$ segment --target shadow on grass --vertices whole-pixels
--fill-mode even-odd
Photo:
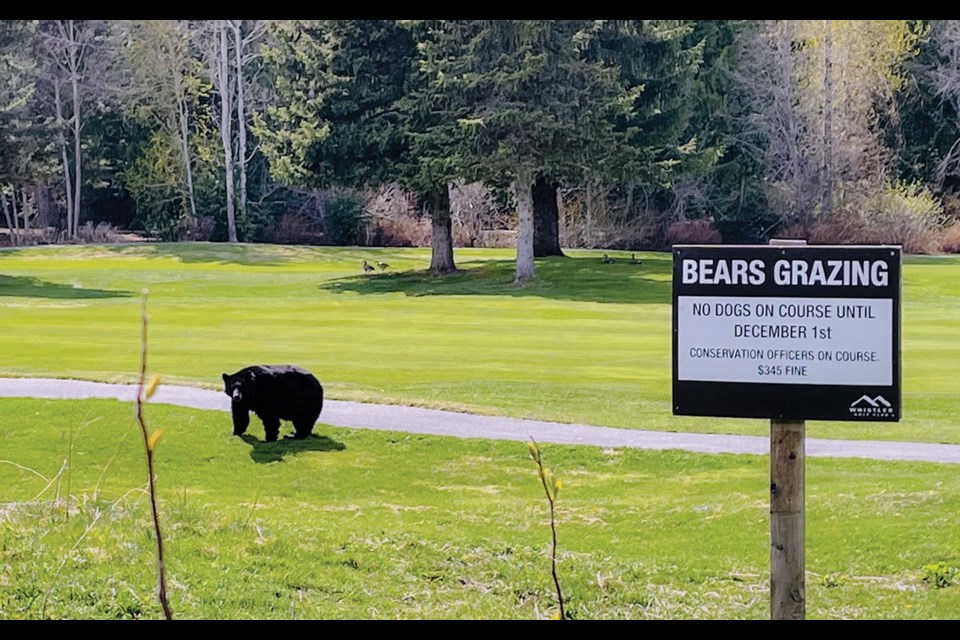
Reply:
[[[671,297],[672,254],[644,255],[642,264],[631,264],[629,255],[611,252],[614,263],[605,265],[599,257],[564,257],[537,259],[535,264],[536,280],[522,287],[513,283],[515,264],[513,260],[464,261],[456,274],[437,276],[424,272],[375,273],[368,275],[334,279],[320,285],[320,289],[336,293],[378,294],[401,293],[413,297],[439,295],[475,295],[531,297],[607,303],[644,303],[669,304]]]
[[[345,445],[328,437],[315,434],[301,440],[297,440],[290,437],[283,437],[275,442],[265,442],[250,434],[242,434],[241,439],[251,446],[250,456],[254,462],[262,464],[282,461],[285,456],[294,455],[304,452],[316,451],[320,452],[341,451],[346,449]]]
[[[49,282],[26,276],[8,276],[0,275],[0,296],[17,297],[28,297],[58,299],[83,299],[129,297],[133,295],[133,292],[95,289],[86,289],[64,284]]]
[[[303,256],[295,251],[293,247],[285,247],[278,245],[240,244],[232,244],[224,242],[178,242],[176,243],[148,243],[129,245],[104,245],[102,249],[120,256],[126,255],[163,258],[173,258],[183,263],[228,264],[247,266],[279,266],[293,261],[302,260]]]
[[[108,245],[103,248],[116,254],[175,259],[183,263],[224,264],[259,267],[283,266],[291,264],[336,265],[341,268],[345,264],[353,265],[358,273],[362,273],[362,263],[365,259],[371,263],[383,258],[384,247],[352,247],[313,245],[291,245],[256,243],[231,244],[222,242],[180,242],[114,247]]]
[[[149,259],[156,258],[172,258],[183,263],[232,264],[246,266],[278,266],[289,263],[304,260],[303,245],[239,244],[232,244],[224,242],[194,242],[139,242],[100,244],[66,245],[40,245],[25,247],[5,247],[0,249],[3,256],[29,256],[31,252],[55,249],[60,250],[84,252],[92,258],[98,256],[128,257]]]

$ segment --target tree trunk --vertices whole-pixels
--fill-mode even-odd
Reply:
[[[74,190],[73,205],[73,230],[75,236],[79,226],[80,209],[81,173],[81,110],[79,90],[79,70],[80,62],[78,53],[72,48],[70,56],[70,75],[73,104],[74,165],[73,186]],[[74,24],[72,20],[68,22],[70,26],[71,41],[75,43]]]
[[[515,283],[519,285],[531,281],[535,277],[534,268],[534,221],[532,187],[533,177],[530,169],[520,168],[513,185],[517,204],[518,224],[516,239],[516,268]]]
[[[11,217],[9,205],[4,193],[0,189],[0,204],[2,204],[2,208],[10,235],[10,242],[11,246],[16,246],[16,235],[13,220]],[[14,217],[16,215],[14,210]]]
[[[44,230],[49,226],[51,204],[49,187],[45,184],[37,184],[34,190],[34,197],[36,205],[36,224],[37,228]]]
[[[450,207],[449,187],[445,185],[432,190],[426,195],[431,218],[431,263],[429,271],[435,274],[444,274],[456,271],[453,253],[452,226]]]
[[[824,218],[830,218],[833,207],[832,196],[833,187],[832,146],[832,117],[833,113],[832,104],[832,89],[831,66],[832,62],[831,21],[826,19],[823,47],[823,83],[824,87],[823,120],[823,162],[821,180],[822,193],[821,198],[821,213]]]
[[[241,28],[242,21],[238,20],[233,23],[235,39],[237,109],[238,137],[238,158],[240,175],[239,194],[239,214],[242,219],[246,215],[247,193],[246,148],[247,143],[243,83],[242,50],[243,46]]]
[[[229,242],[234,243],[238,242],[234,209],[234,187],[231,121],[230,86],[228,72],[228,47],[226,27],[225,21],[219,21],[220,39],[219,78],[219,89],[221,96],[221,137],[224,151],[225,167],[226,203]]]
[[[592,220],[593,206],[592,189],[592,180],[588,179],[585,188],[585,197],[586,207],[584,231],[584,240],[587,247],[592,247]]]
[[[71,238],[75,237],[75,230],[73,227],[73,204],[72,187],[69,166],[66,137],[63,130],[62,103],[59,82],[54,79],[54,91],[58,125],[58,136],[61,148],[61,156],[67,205],[66,216],[66,228],[67,236]]]
[[[559,184],[549,180],[541,174],[537,178],[532,189],[532,202],[534,218],[534,257],[564,256],[560,246],[559,233],[559,215],[558,194]]]
[[[24,235],[24,239],[26,243],[30,243],[29,233],[30,227],[29,218],[30,212],[28,194],[26,189],[21,189],[22,205],[23,225],[22,227]]]
[[[74,109],[74,124],[73,128],[74,136],[74,167],[73,186],[74,190],[73,203],[73,224],[74,236],[77,232],[79,227],[80,209],[81,169],[80,108],[78,90],[78,79],[72,78],[73,91]]]
[[[193,182],[191,161],[189,147],[189,141],[188,114],[185,101],[185,97],[181,96],[178,112],[180,135],[185,175],[187,183],[188,197],[192,217],[196,219],[197,215]]]
[[[17,200],[15,187],[11,184],[11,196],[10,201],[13,226],[11,229],[13,244],[17,245],[21,245],[21,235],[19,229],[19,224],[17,206]]]

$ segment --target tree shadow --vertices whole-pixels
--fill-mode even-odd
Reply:
[[[66,284],[43,281],[33,277],[23,276],[8,276],[0,275],[0,296],[15,297],[29,297],[55,299],[83,299],[128,297],[133,296],[133,292],[118,290],[87,289]]]
[[[9,256],[28,255],[31,251],[49,249],[82,249],[88,258],[99,256],[144,258],[148,260],[154,258],[171,258],[183,263],[232,264],[246,266],[278,266],[288,263],[304,260],[304,245],[281,245],[254,243],[244,243],[232,244],[224,242],[184,241],[182,242],[132,242],[101,244],[65,245],[39,245],[27,247],[2,248],[2,255]]]
[[[182,263],[191,264],[230,264],[246,266],[278,266],[291,262],[303,260],[302,247],[281,245],[266,245],[262,244],[190,241],[171,243],[146,243],[123,245],[104,245],[101,249],[119,256],[132,256],[166,258],[172,258]]]
[[[160,242],[144,241],[103,244],[63,245],[40,245],[25,247],[0,247],[0,255],[9,256],[27,255],[33,250],[60,249],[81,249],[90,257],[101,255],[149,259],[158,258],[172,259],[187,264],[229,264],[242,266],[265,267],[299,263],[322,262],[340,263],[353,261],[359,274],[363,259],[371,260],[371,256],[382,256],[384,247],[348,247],[320,245],[253,243],[236,243],[204,241]]]
[[[354,293],[368,295],[399,293],[412,297],[439,295],[463,295],[533,297],[605,303],[641,303],[668,304],[671,298],[672,254],[654,255],[645,252],[641,264],[631,263],[631,254],[619,252],[608,252],[615,262],[607,264],[599,256],[543,258],[535,261],[536,280],[523,286],[513,284],[515,265],[513,260],[466,261],[460,264],[460,270],[454,274],[438,276],[425,272],[404,272],[382,273],[334,279],[319,285],[320,289],[336,293]]]
[[[345,450],[347,446],[326,436],[314,434],[302,440],[296,440],[289,436],[280,438],[277,442],[265,442],[250,434],[244,434],[240,436],[242,440],[251,446],[250,456],[253,461],[259,464],[281,462],[285,456],[294,455],[304,452],[314,451],[323,452]]]

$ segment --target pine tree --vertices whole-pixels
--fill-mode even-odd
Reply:
[[[422,52],[422,64],[433,76],[440,101],[461,108],[455,130],[446,130],[456,142],[458,163],[469,178],[511,182],[518,211],[516,282],[520,285],[534,278],[534,243],[533,186],[539,175],[565,175],[603,166],[613,136],[609,118],[620,94],[614,70],[602,62],[589,60],[580,53],[592,35],[595,23],[583,21],[529,21],[504,20],[443,23],[431,49]]]

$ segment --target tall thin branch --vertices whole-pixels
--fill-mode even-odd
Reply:
[[[543,468],[541,452],[538,445],[533,437],[529,437],[532,444],[529,448],[531,454],[537,465],[539,478],[544,489],[549,505],[552,540],[551,555],[551,573],[558,598],[560,619],[565,619],[564,601],[556,569],[557,541],[555,514],[555,494],[558,484],[551,488],[547,476],[547,471]]]
[[[147,291],[143,289],[141,300],[141,357],[138,389],[136,401],[136,418],[142,434],[146,458],[148,474],[148,487],[157,551],[157,567],[158,583],[157,596],[167,620],[172,620],[172,614],[167,599],[163,547],[163,539],[161,533],[157,506],[153,452],[155,441],[151,442],[150,435],[144,419],[143,406],[146,399],[145,394],[147,359],[147,341],[148,318],[146,310],[147,300]]]

